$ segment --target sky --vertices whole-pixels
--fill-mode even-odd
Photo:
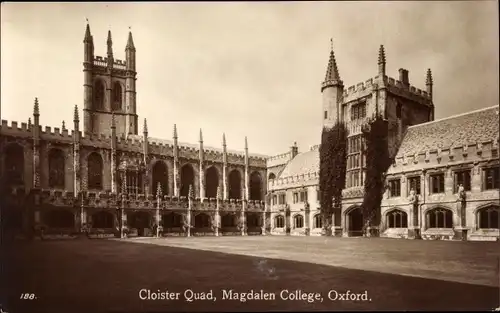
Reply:
[[[431,68],[434,80],[435,119],[499,104],[499,33],[497,1],[393,2],[212,2],[96,3],[1,3],[1,119],[26,123],[32,115],[34,98],[38,97],[40,105],[40,124],[60,128],[64,119],[68,129],[72,129],[73,109],[76,103],[82,116],[83,94],[83,38],[87,18],[94,38],[95,54],[105,56],[107,31],[111,29],[115,58],[125,59],[125,48],[129,27],[132,31],[137,54],[137,111],[142,129],[143,118],[147,119],[149,137],[172,139],[173,124],[177,125],[179,141],[197,143],[201,127],[205,146],[220,147],[224,131],[229,150],[244,150],[244,136],[248,137],[249,152],[270,155],[287,152],[295,141],[302,152],[320,142],[322,123],[322,102],[320,85],[325,76],[332,39],[340,75],[346,87],[362,82],[377,75],[378,50],[381,43],[385,46],[388,76],[398,78],[398,68],[409,69],[410,84],[424,90],[426,69]]]

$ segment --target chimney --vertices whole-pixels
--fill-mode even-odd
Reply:
[[[294,142],[294,144],[291,148],[291,157],[292,159],[296,156],[298,155],[298,147],[296,142]]]
[[[408,70],[401,68],[399,70],[399,81],[401,81],[402,82],[404,86],[409,86],[409,74]]]

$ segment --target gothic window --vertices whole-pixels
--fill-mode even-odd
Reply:
[[[393,210],[387,214],[387,227],[390,228],[406,228],[408,227],[407,220],[407,213],[400,210]]]
[[[437,208],[431,210],[426,213],[426,216],[428,228],[453,228],[453,214],[450,210],[441,208]]]
[[[454,187],[455,193],[458,192],[459,187],[461,184],[464,188],[466,192],[471,190],[471,173],[470,169],[465,171],[459,171],[454,173]]]
[[[49,188],[59,188],[63,189],[65,186],[65,157],[63,151],[59,149],[51,149],[49,153]]]
[[[430,175],[430,187],[431,193],[435,194],[436,193],[444,193],[444,174],[442,173],[438,174],[436,174]]]
[[[250,195],[249,193],[250,200],[262,200],[262,195],[261,197],[262,191],[262,182],[260,174],[257,172],[253,172],[250,176]]]
[[[94,213],[92,216],[92,227],[95,228],[113,228],[114,220],[114,215],[109,212],[101,211],[100,212]]]
[[[500,180],[500,172],[499,167],[490,167],[492,168],[488,168],[484,169],[484,189],[486,190],[497,189],[499,188]]]
[[[275,217],[275,227],[278,228],[284,228],[285,224],[285,221],[283,216],[281,215],[279,215]]]
[[[260,227],[260,218],[258,215],[254,214],[249,214],[247,217],[247,227],[251,228],[252,227]]]
[[[88,166],[87,170],[88,176],[88,189],[94,189],[101,190],[103,187],[103,161],[101,155],[96,152],[94,152],[89,155],[87,160]]]
[[[278,200],[278,204],[286,204],[286,195],[287,194],[283,193],[281,195],[280,193]]]
[[[17,144],[9,144],[5,149],[5,173],[8,186],[9,185],[22,185],[24,181],[24,151],[23,147]]]
[[[225,227],[223,228],[230,227],[236,227],[236,225],[235,216],[231,214],[226,214],[221,217],[221,227]]]
[[[101,80],[96,80],[94,86],[94,109],[97,110],[104,110],[105,93],[105,89],[104,84]]]
[[[294,228],[303,228],[304,226],[304,219],[302,215],[297,215],[295,216],[294,217]]]
[[[219,185],[219,177],[217,169],[215,166],[211,166],[206,170],[205,177],[205,197],[210,198],[216,198],[217,196],[217,189]]]
[[[232,199],[241,199],[241,175],[239,171],[237,170],[232,170],[229,174],[229,198]]]
[[[420,195],[421,193],[421,185],[420,176],[414,176],[416,177],[412,177],[408,178],[408,193],[409,195],[412,188],[415,192],[415,194]]]
[[[55,209],[48,211],[44,217],[44,221],[46,225],[50,228],[73,228],[75,224],[75,218],[74,214],[70,211],[62,209]]]
[[[272,205],[277,205],[278,201],[278,199],[277,195],[272,195]]]
[[[366,116],[366,103],[364,102],[360,103],[351,105],[351,120],[355,120],[365,118]]]
[[[181,169],[181,185],[180,196],[187,197],[189,196],[189,186],[192,186],[193,190],[193,193],[197,194],[196,193],[194,189],[194,181],[195,177],[194,176],[194,172],[193,167],[189,164],[185,164]]]
[[[323,220],[321,214],[317,214],[314,216],[314,220],[313,222],[314,228],[322,228],[323,226]]]
[[[152,171],[152,180],[153,184],[152,187],[151,194],[156,195],[157,195],[158,188],[158,184],[160,184],[161,188],[162,195],[168,195],[168,170],[166,164],[162,161],[157,161],[154,165]]]
[[[306,190],[299,192],[300,197],[299,200],[303,203],[308,201],[308,191]]]
[[[500,228],[500,208],[497,206],[491,205],[486,207],[479,210],[478,211],[477,215],[478,215],[479,228],[482,229],[496,229]]]
[[[183,223],[182,222],[182,217],[180,214],[173,212],[169,213],[162,216],[162,223],[164,228],[174,228],[181,227]]]
[[[210,227],[210,218],[207,214],[203,213],[201,213],[195,216],[195,225],[193,225],[197,228],[205,228]]]
[[[122,87],[120,83],[119,82],[115,82],[113,86],[112,95],[113,95],[112,100],[112,111],[117,111],[122,110],[122,95],[123,95],[122,91]]]
[[[133,169],[128,169],[125,174],[126,180],[126,192],[131,195],[135,195],[142,194],[143,192],[143,188],[142,173],[132,168]]]
[[[298,203],[299,201],[299,196],[298,192],[294,192],[293,195],[293,204]]]
[[[400,197],[401,195],[401,183],[400,179],[389,180],[389,196],[392,197]]]

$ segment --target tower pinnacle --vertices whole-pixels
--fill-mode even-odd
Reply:
[[[89,23],[87,18],[86,30],[85,31],[84,39],[84,43],[89,42],[92,40],[91,31],[90,33],[90,28]]]
[[[112,47],[112,39],[111,30],[108,30],[107,41],[107,53],[108,55],[113,54]]]
[[[222,144],[225,148],[226,145],[226,140],[225,133],[223,133]]]
[[[135,48],[133,40],[132,32],[130,30],[129,32],[128,39],[127,41],[126,50],[130,50],[135,51]]]
[[[39,116],[40,115],[39,111],[39,107],[38,98],[35,98],[34,107],[33,115],[35,116]]]
[[[333,39],[330,39],[331,44],[331,48],[329,60],[325,77],[325,82],[330,82],[328,81],[336,82],[342,84],[337,66],[333,48]]]
[[[146,118],[144,118],[143,131],[143,133],[148,133],[147,122]]]
[[[201,142],[202,144],[203,140],[202,130],[200,127],[199,138],[199,142]]]
[[[431,69],[430,68],[427,70],[426,81],[426,86],[433,85],[433,81]]]
[[[75,104],[74,111],[74,122],[78,122],[79,120],[78,106],[76,105]]]
[[[378,58],[379,74],[380,75],[385,75],[386,71],[386,61],[385,50],[383,45],[380,45]]]

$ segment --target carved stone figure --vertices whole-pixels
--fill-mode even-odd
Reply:
[[[466,194],[465,189],[461,183],[458,188],[458,200],[461,202],[465,202],[466,200]]]

